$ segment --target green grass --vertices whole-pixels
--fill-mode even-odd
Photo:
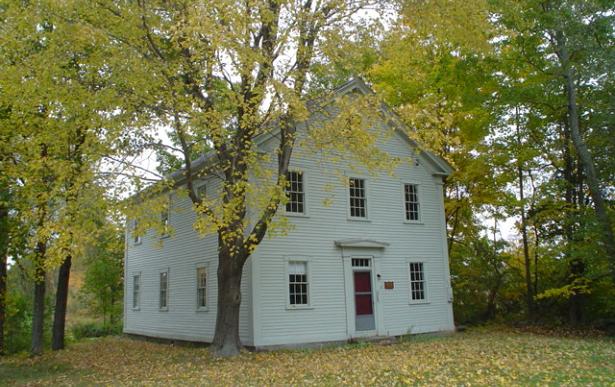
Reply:
[[[315,350],[278,351],[263,353],[245,352],[233,359],[213,359],[206,348],[176,346],[118,337],[111,337],[87,340],[70,346],[66,351],[45,354],[35,359],[22,356],[13,356],[0,360],[0,384],[19,385],[81,385],[102,384],[106,385],[129,384],[171,385],[184,384],[215,385],[287,385],[306,384],[329,385],[349,384],[396,385],[412,384],[447,385],[598,385],[615,386],[615,340],[606,338],[561,337],[528,333],[499,328],[472,330],[447,336],[426,336],[406,337],[399,343],[391,345],[366,344],[352,345]]]

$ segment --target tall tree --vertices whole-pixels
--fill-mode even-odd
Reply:
[[[610,264],[611,275],[615,279],[615,239],[603,188],[603,183],[596,171],[596,166],[581,129],[580,118],[584,114],[580,111],[578,96],[580,88],[605,86],[614,65],[612,52],[613,48],[614,8],[612,2],[597,1],[547,1],[529,0],[520,2],[499,2],[498,12],[504,25],[527,42],[533,42],[533,46],[528,46],[525,55],[528,61],[542,67],[540,71],[547,72],[553,79],[558,79],[566,98],[566,109],[567,123],[573,145],[584,174],[594,206],[597,218],[602,230],[602,242]],[[593,84],[596,79],[600,80],[597,85]]]
[[[97,226],[91,222],[94,213],[100,210],[104,196],[100,191],[101,182],[94,184],[101,176],[97,173],[100,162],[105,155],[112,152],[126,108],[118,105],[117,89],[109,87],[109,71],[104,70],[105,58],[101,36],[70,19],[69,9],[63,3],[42,1],[33,3],[8,2],[1,8],[6,21],[1,31],[4,44],[1,49],[0,106],[7,106],[7,114],[2,116],[2,128],[9,128],[13,139],[9,154],[10,163],[3,163],[12,197],[10,210],[16,212],[28,233],[29,256],[33,263],[32,277],[35,283],[32,334],[32,353],[38,354],[42,352],[46,285],[48,273],[60,266],[54,323],[52,347],[58,349],[63,348],[69,275],[71,258],[79,257],[86,243],[96,238]]]
[[[212,348],[215,354],[225,356],[237,354],[240,347],[239,329],[240,287],[243,265],[266,234],[284,197],[287,170],[296,140],[297,127],[309,114],[304,101],[314,94],[312,78],[315,69],[329,65],[334,48],[351,38],[357,28],[366,22],[360,12],[374,0],[303,0],[199,1],[188,4],[181,1],[140,1],[134,2],[98,1],[96,7],[84,7],[80,18],[105,31],[124,50],[125,56],[117,60],[134,65],[125,84],[140,91],[144,110],[150,113],[154,123],[167,127],[173,144],[164,148],[179,157],[181,168],[171,183],[181,186],[193,203],[202,232],[215,231],[218,241],[218,291],[216,328]],[[259,165],[263,160],[256,151],[258,136],[275,130],[280,144],[271,156],[278,159],[274,171],[265,172]],[[203,174],[215,172],[222,184],[220,201],[215,204],[198,194],[195,181]],[[213,156],[207,159],[207,167],[197,172],[194,167],[195,160],[208,150]],[[257,185],[248,177],[252,174],[267,182],[266,174],[273,176],[271,184]],[[352,148],[369,147],[364,136]],[[351,137],[357,133],[357,128],[346,133]],[[257,214],[255,218],[249,218],[249,212]]]

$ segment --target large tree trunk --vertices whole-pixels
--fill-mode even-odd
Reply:
[[[52,350],[59,350],[64,348],[65,344],[65,328],[69,282],[72,258],[69,254],[60,267],[59,271],[54,316],[52,332]]]
[[[37,245],[37,257],[35,277],[33,313],[32,322],[32,338],[31,355],[40,355],[43,350],[44,320],[45,304],[46,278],[46,274],[43,266],[43,262],[46,252],[46,246],[44,242],[39,242]]]
[[[225,357],[233,356],[239,354],[241,344],[239,334],[239,319],[241,299],[241,283],[243,264],[245,260],[234,257],[228,252],[228,249],[220,249],[217,275],[218,281],[217,314],[215,336],[212,345],[213,352],[216,356]]]
[[[569,61],[569,54],[561,33],[556,34],[558,57],[560,61],[565,82],[569,127],[572,141],[582,166],[594,205],[595,211],[602,230],[602,238],[608,259],[612,277],[615,281],[615,238],[607,210],[607,208],[595,169],[592,157],[580,133],[579,121],[574,73]]]
[[[6,207],[0,203],[0,355],[2,355],[6,352],[5,348],[4,329],[6,314],[7,281],[7,261],[8,239],[8,212]]]

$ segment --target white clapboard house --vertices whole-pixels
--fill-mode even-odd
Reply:
[[[393,174],[356,173],[361,169],[339,160],[330,163],[322,156],[296,150],[291,161],[289,204],[279,210],[292,225],[287,235],[264,239],[246,263],[243,274],[240,320],[240,337],[243,345],[258,348],[339,341],[368,336],[389,336],[454,330],[446,238],[442,181],[453,171],[445,161],[429,152],[419,150],[417,143],[408,138],[402,129],[390,127],[395,120],[384,119],[373,128],[388,128],[394,133],[379,145],[392,156],[408,160],[400,164]],[[212,342],[215,327],[217,292],[217,238],[214,234],[202,237],[193,228],[195,217],[189,198],[170,192],[170,211],[161,217],[174,229],[172,236],[162,236],[151,230],[141,237],[133,234],[134,221],[129,221],[126,232],[124,333],[151,337],[202,342]],[[340,95],[372,92],[359,78],[345,84],[336,91]],[[205,177],[201,183],[209,196],[221,185],[214,177]],[[265,150],[274,148],[276,139],[274,135],[260,144]]]

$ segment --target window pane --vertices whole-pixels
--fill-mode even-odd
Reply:
[[[410,276],[410,291],[412,300],[425,300],[425,282],[423,266],[423,262],[413,262],[409,264]]]
[[[294,213],[304,213],[304,204],[305,196],[304,191],[303,176],[303,172],[291,171],[287,173],[287,185],[286,192],[288,199],[286,206],[286,211]]]
[[[206,196],[206,186],[207,185],[203,184],[199,186],[198,186],[196,190],[197,195],[200,199],[204,199]]]
[[[160,285],[159,304],[160,308],[166,308],[167,306],[168,288],[168,273],[166,272],[161,272],[160,275]]]
[[[197,307],[205,307],[207,303],[206,302],[206,291],[207,277],[205,268],[201,267],[202,268],[197,268]]]
[[[349,194],[350,216],[353,217],[366,217],[366,201],[365,182],[363,179],[353,178],[349,178]]]
[[[418,190],[418,186],[414,184],[404,184],[404,198],[405,212],[406,220],[415,221],[419,221],[419,207]]]
[[[140,286],[140,278],[138,275],[134,275],[136,276],[133,276],[133,308],[137,308],[139,306]]]
[[[308,293],[307,270],[307,266],[306,262],[288,262],[289,282],[289,301],[290,305],[308,305]]]

